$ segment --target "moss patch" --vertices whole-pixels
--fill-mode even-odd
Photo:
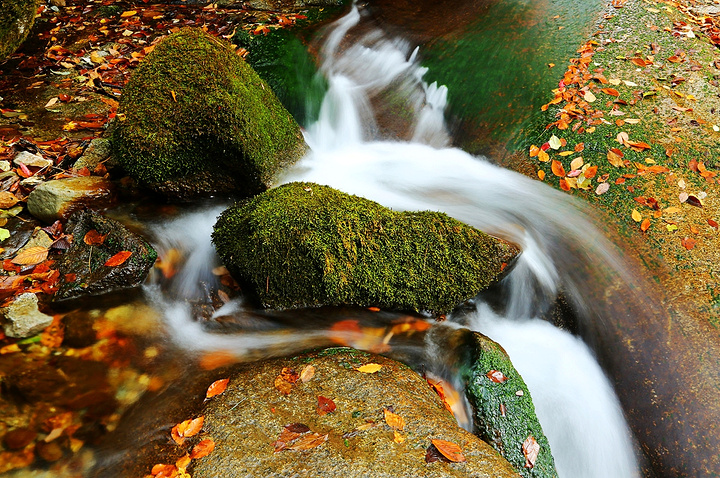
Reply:
[[[0,63],[7,58],[18,48],[29,34],[34,22],[35,14],[39,5],[39,0],[0,0],[0,38]]]
[[[458,304],[474,296],[498,277],[505,264],[517,254],[517,249],[440,213],[432,212],[394,212],[374,202],[311,183],[289,183],[225,210],[215,225],[213,240],[219,255],[233,275],[259,298],[264,307],[284,308],[343,304],[405,310],[425,310],[440,314],[449,312]]]
[[[472,332],[469,336],[467,347],[470,366],[462,372],[467,383],[466,394],[474,410],[475,433],[491,445],[504,457],[525,477],[558,477],[549,444],[538,421],[529,391],[524,381],[512,364],[507,354],[500,345],[478,332]],[[533,468],[526,467],[526,458],[523,452],[523,443],[531,436],[541,447]],[[502,380],[502,384],[490,378],[488,374],[494,374]]]
[[[216,189],[236,189],[238,193],[248,195],[262,191],[267,187],[274,173],[283,165],[301,157],[306,148],[298,125],[282,106],[266,83],[223,42],[197,29],[186,28],[168,37],[159,44],[132,76],[123,94],[120,107],[124,115],[113,134],[113,141],[120,163],[141,183],[161,190],[163,183],[195,175],[201,176],[205,186]]]

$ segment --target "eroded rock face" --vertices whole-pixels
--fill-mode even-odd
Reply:
[[[198,29],[187,28],[169,36],[160,43],[133,74],[122,95],[120,106],[122,113],[111,138],[119,163],[140,183],[168,196],[183,197],[229,191],[248,196],[266,190],[277,170],[303,156],[307,148],[298,125],[277,99],[270,88],[226,43]]]
[[[312,183],[290,183],[271,190],[225,211],[216,222],[213,238],[216,249],[231,273],[267,307],[282,308],[344,304],[402,310],[425,310],[440,314],[447,313],[460,303],[474,296],[496,279],[519,251],[514,246],[491,237],[444,214],[435,212],[394,212],[372,201]]]
[[[42,183],[33,190],[28,197],[27,202],[28,211],[35,217],[47,223],[51,223],[59,219],[67,219],[73,212],[90,207],[97,209],[107,207],[112,204],[115,198],[115,187],[110,181],[96,176],[88,176],[53,180]]]
[[[16,297],[8,307],[2,309],[2,314],[4,317],[5,323],[3,327],[5,335],[9,337],[21,338],[30,337],[40,332],[52,323],[53,317],[39,311],[38,306],[38,300],[36,295],[32,293],[25,293]]]
[[[333,348],[288,359],[272,360],[240,367],[232,373],[227,391],[209,400],[201,413],[205,416],[203,432],[195,441],[211,437],[217,445],[210,455],[194,462],[189,469],[193,477],[240,476],[269,476],[360,477],[391,477],[406,476],[429,477],[469,476],[482,477],[511,477],[518,476],[510,465],[485,443],[461,428],[423,378],[406,366],[386,358],[346,348]],[[276,443],[286,425],[301,424],[309,429],[303,436],[315,433],[328,437],[321,444],[305,451],[290,449],[298,442]],[[426,453],[432,439],[443,439],[459,445],[467,461],[462,463],[426,462]],[[301,373],[307,367],[314,367],[314,376],[305,382],[298,380],[284,394],[275,383],[283,371]],[[390,426],[384,410],[391,411],[405,422],[401,430]],[[371,362],[382,366],[376,373],[362,373],[356,369]],[[336,409],[327,413],[319,412],[319,402],[327,403],[317,397],[331,400]]]
[[[148,242],[138,235],[130,231],[117,221],[89,211],[78,212],[69,219],[66,231],[75,237],[71,247],[58,262],[58,269],[61,273],[58,289],[54,297],[55,301],[102,294],[135,287],[143,282],[157,257],[157,253]],[[117,265],[105,265],[109,259],[122,251],[131,253],[125,261]],[[96,230],[95,240],[88,243],[84,240],[87,233]],[[105,236],[101,241],[96,236]]]
[[[30,32],[35,18],[35,14],[39,4],[39,0],[2,0],[0,3],[0,36],[0,63],[7,58],[20,46]]]

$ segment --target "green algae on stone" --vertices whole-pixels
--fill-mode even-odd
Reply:
[[[213,242],[219,255],[235,278],[266,307],[285,308],[330,305],[376,306],[387,309],[425,311],[440,314],[447,313],[460,303],[473,297],[496,279],[509,261],[518,254],[516,248],[438,212],[395,212],[367,199],[349,195],[328,187],[310,183],[289,183],[228,208],[218,219],[213,234]]]
[[[242,195],[251,195],[265,190],[278,169],[299,159],[307,149],[298,125],[277,99],[268,85],[224,42],[205,33],[199,29],[186,28],[169,36],[158,44],[133,74],[121,98],[119,120],[112,137],[120,164],[139,182],[156,190],[170,195],[179,196],[231,190]]]
[[[526,478],[537,477],[549,478],[558,476],[549,444],[535,413],[535,409],[528,389],[524,381],[512,364],[508,355],[500,345],[478,332],[472,332],[468,337],[466,348],[467,357],[466,362],[471,365],[464,369],[462,373],[467,384],[466,395],[473,409],[475,434],[490,444],[504,457]],[[526,466],[526,458],[523,452],[523,443],[532,436],[540,447],[538,456],[532,468]]]
[[[0,62],[4,61],[19,47],[29,34],[34,22],[36,12],[39,5],[39,0],[0,0]]]

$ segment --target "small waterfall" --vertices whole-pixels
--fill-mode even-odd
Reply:
[[[535,400],[537,411],[552,448],[562,478],[630,478],[638,476],[632,440],[614,392],[587,347],[578,339],[537,319],[562,290],[581,312],[585,306],[582,293],[600,279],[588,271],[607,271],[617,281],[633,282],[616,250],[597,230],[579,203],[539,182],[449,147],[449,138],[443,117],[447,88],[435,84],[427,85],[422,80],[425,70],[418,64],[418,52],[404,42],[388,39],[378,30],[367,32],[347,46],[343,40],[361,21],[362,14],[354,6],[349,14],[336,23],[322,50],[322,71],[330,84],[318,121],[307,129],[306,138],[313,151],[281,178],[281,182],[312,181],[371,199],[396,210],[439,210],[487,232],[519,244],[524,252],[502,285],[506,302],[500,314],[478,300],[476,313],[451,319],[491,336],[503,345],[527,382]],[[149,297],[164,310],[171,336],[187,350],[228,350],[245,357],[276,355],[328,343],[327,332],[320,329],[284,329],[281,334],[268,331],[221,334],[209,332],[193,318],[185,300],[198,292],[190,286],[202,281],[216,259],[208,243],[217,208],[191,215],[157,228],[158,235],[179,238],[165,246],[193,251],[177,281],[180,302],[155,286],[148,288]],[[411,142],[384,141],[373,111],[373,97],[380,91],[391,91],[406,99],[413,116]],[[227,313],[261,322],[268,330],[278,327],[270,319],[257,317],[238,300],[219,308],[215,315]]]

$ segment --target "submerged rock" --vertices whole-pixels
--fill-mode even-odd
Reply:
[[[494,447],[526,478],[557,478],[557,473],[549,444],[535,413],[535,409],[528,389],[524,381],[513,365],[504,349],[497,343],[480,333],[465,331],[462,338],[465,342],[466,366],[462,373],[466,382],[466,395],[474,411],[474,419],[475,433]]]
[[[68,222],[66,229],[74,238],[72,245],[58,262],[58,269],[61,274],[58,289],[54,297],[55,301],[87,296],[92,296],[134,287],[142,283],[155,262],[157,254],[150,244],[138,235],[130,231],[117,221],[89,211],[74,213]],[[110,258],[123,251],[130,253],[125,261],[117,265],[105,265]],[[86,235],[93,230],[92,239],[85,241]]]
[[[15,298],[8,307],[2,309],[2,314],[5,320],[4,332],[8,337],[23,338],[34,336],[43,330],[51,324],[53,320],[52,316],[40,312],[38,308],[38,297],[33,293],[23,293]]]
[[[120,107],[122,114],[111,138],[119,163],[140,183],[164,194],[181,197],[223,191],[232,191],[247,196],[266,190],[278,169],[299,159],[307,148],[298,125],[277,99],[270,88],[226,43],[205,33],[199,29],[186,28],[169,36],[160,43],[133,74],[122,95]]]
[[[29,34],[34,22],[36,12],[39,5],[39,0],[3,0],[0,3],[0,10],[2,13],[0,16],[0,63],[7,58],[18,48]]]
[[[115,188],[112,182],[96,176],[87,176],[61,179],[44,182],[35,188],[29,195],[27,201],[28,211],[35,217],[47,223],[51,223],[59,219],[66,219],[75,211],[90,207],[95,208],[107,207],[112,204],[115,198]]]
[[[439,314],[447,313],[460,303],[473,297],[497,278],[518,252],[517,248],[440,213],[434,212],[395,212],[372,201],[312,183],[290,183],[271,190],[228,209],[219,218],[213,231],[213,242],[228,271],[267,307],[286,308],[343,304],[415,311],[425,310]]]

